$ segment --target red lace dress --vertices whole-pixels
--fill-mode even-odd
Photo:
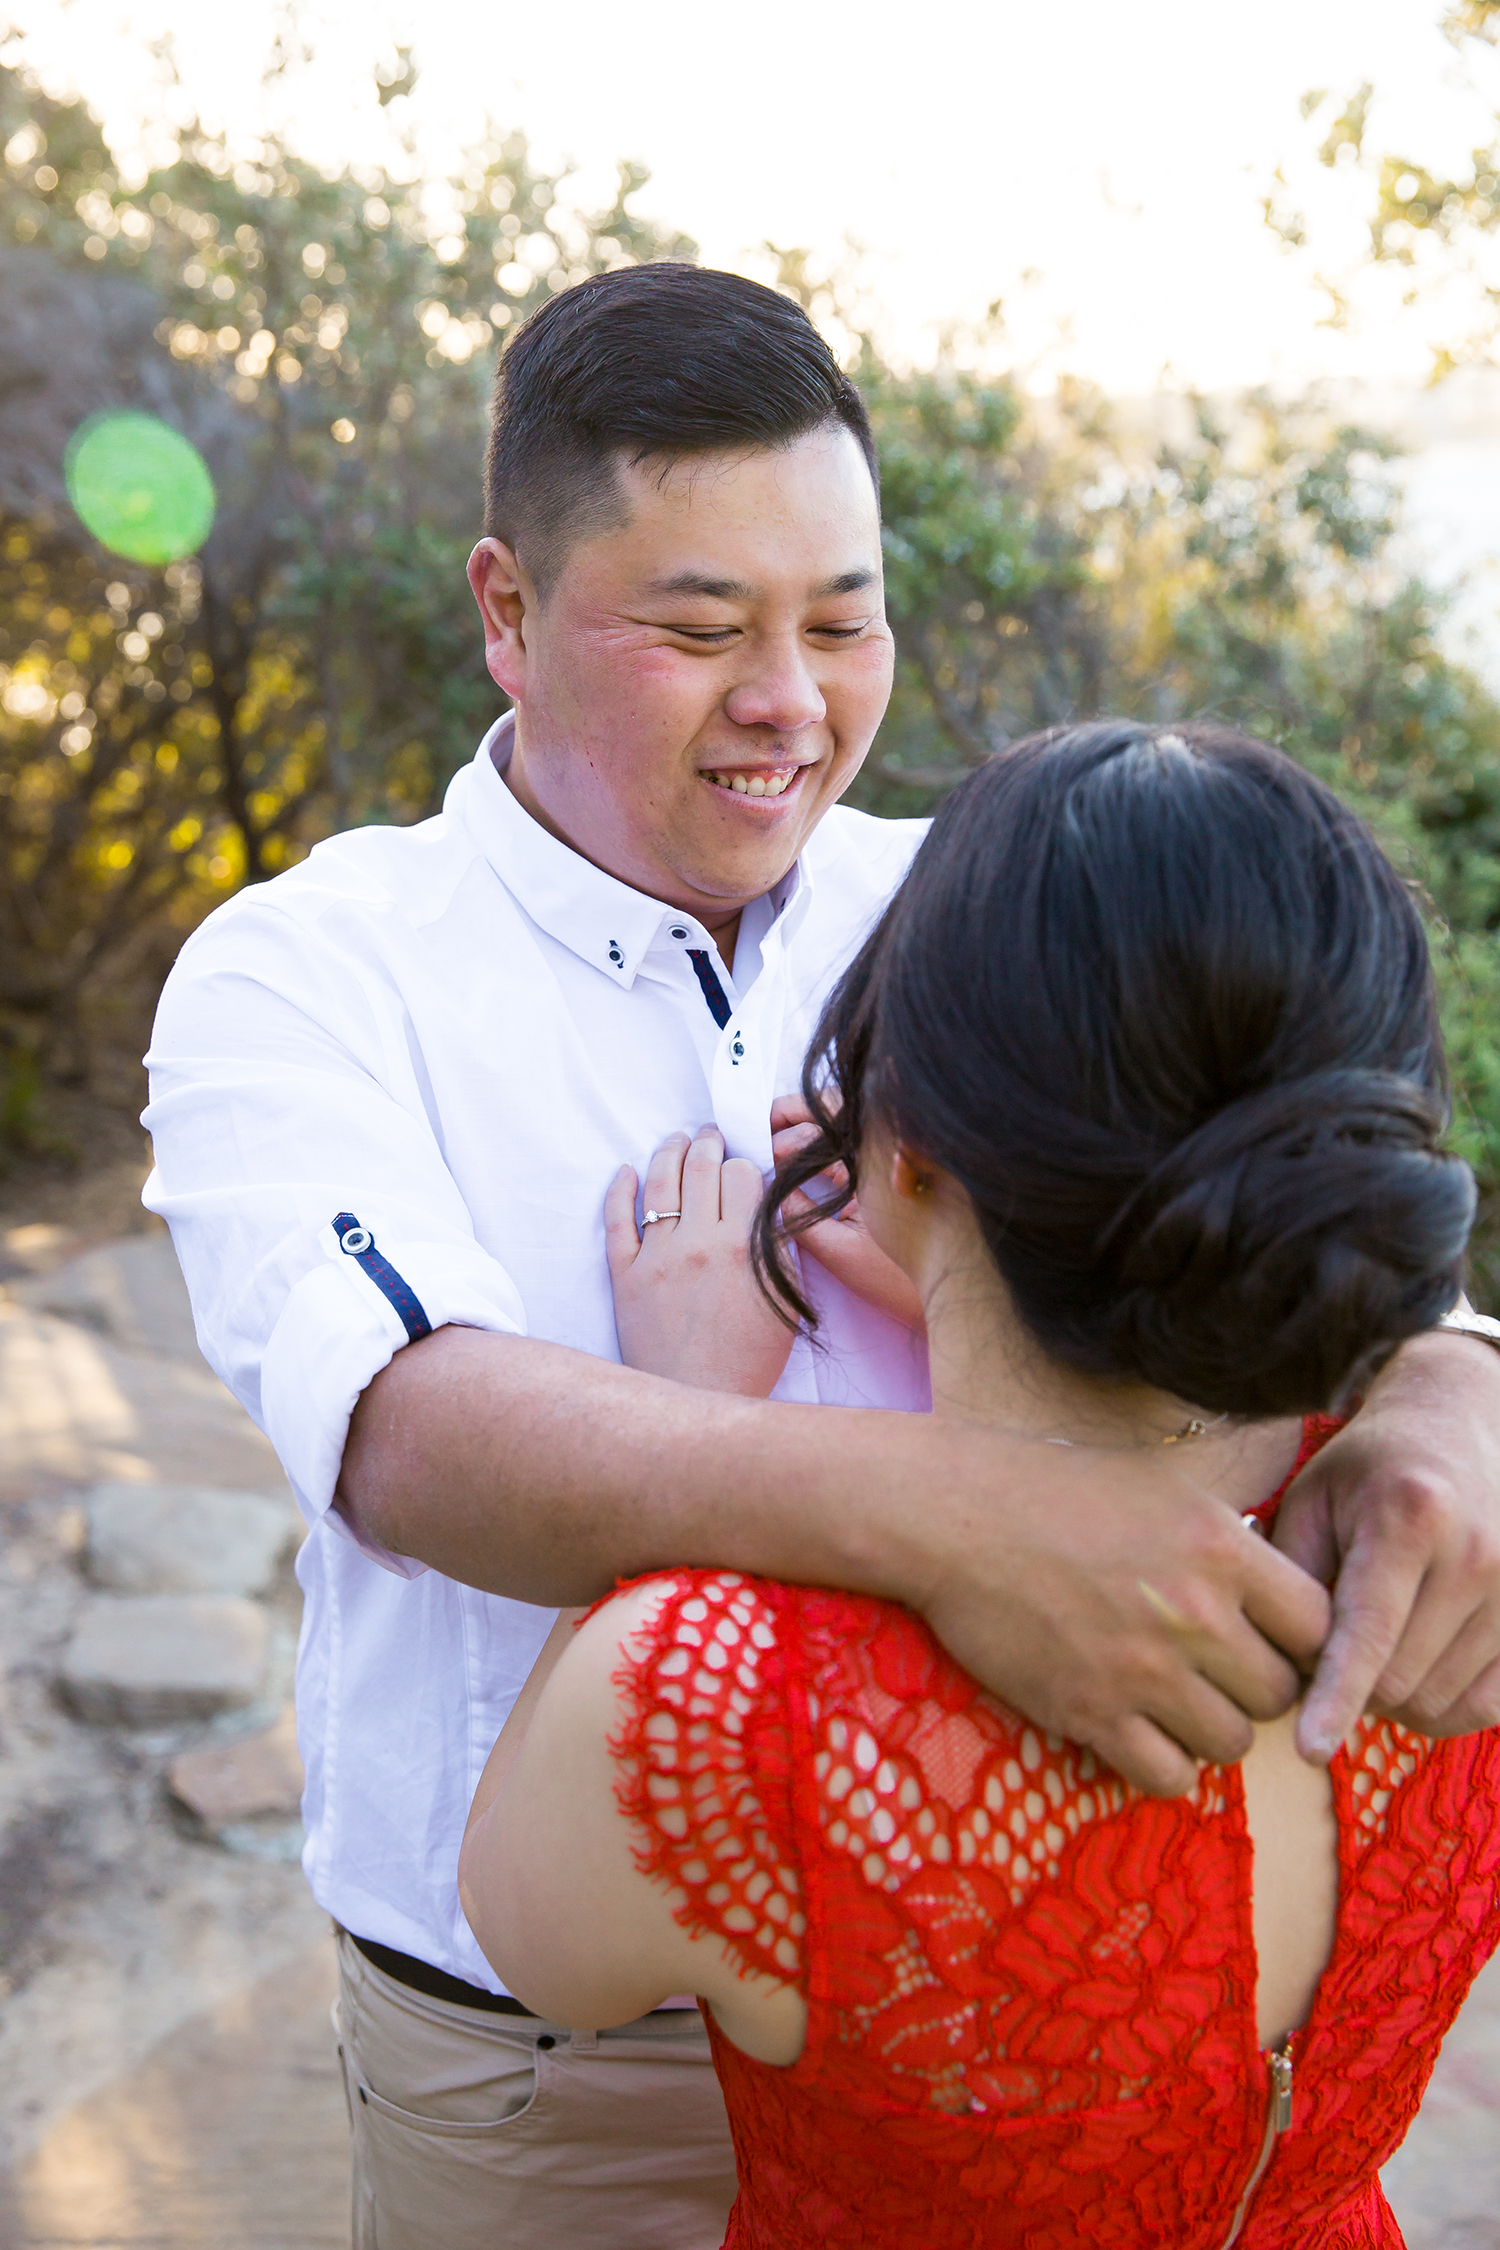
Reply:
[[[1238,1768],[1206,1768],[1192,1797],[1167,1803],[1139,1796],[1087,1753],[1037,1731],[979,1690],[908,1611],[870,1599],[699,1571],[671,1574],[669,1597],[620,1678],[627,1715],[616,1743],[622,1804],[642,1830],[641,1864],[680,1895],[683,1924],[725,1938],[747,1965],[799,1983],[809,2007],[805,2052],[790,2068],[752,2061],[710,2027],[737,2148],[741,2187],[725,2242],[736,2250],[829,2250],[834,2247],[1136,2250],[1340,2250],[1402,2242],[1376,2177],[1414,2117],[1441,2039],[1479,1967],[1500,1942],[1500,1733],[1433,1745],[1386,1721],[1367,1721],[1332,1767],[1341,1852],[1337,1935],[1308,2020],[1279,2059],[1257,2049],[1250,1841]]]

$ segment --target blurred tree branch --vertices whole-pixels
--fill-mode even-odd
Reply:
[[[646,172],[623,164],[607,209],[581,212],[530,159],[524,136],[493,131],[446,186],[376,168],[327,178],[274,138],[246,152],[189,123],[174,161],[137,183],[125,180],[86,106],[49,96],[21,66],[0,66],[0,663],[1,1040],[69,1071],[82,1067],[79,1005],[87,987],[169,926],[179,933],[238,883],[272,875],[332,830],[360,820],[422,818],[500,705],[461,600],[463,560],[480,527],[480,480],[492,347],[539,302],[585,273],[694,248],[634,211]],[[213,473],[220,507],[211,537],[195,562],[154,571],[103,555],[71,512],[62,475],[66,441],[88,415],[115,406],[156,413],[193,440]],[[382,107],[415,84],[407,51],[378,85]],[[295,39],[282,38],[272,70],[296,68]]]

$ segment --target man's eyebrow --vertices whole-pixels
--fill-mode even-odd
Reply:
[[[651,581],[649,591],[662,595],[695,594],[722,600],[748,600],[753,598],[755,589],[745,581],[717,578],[691,571],[684,571],[667,578]]]
[[[746,581],[714,577],[688,570],[650,582],[649,591],[662,596],[693,594],[724,601],[747,601],[753,599],[756,589]],[[812,599],[823,599],[860,592],[878,583],[878,574],[874,569],[864,566],[850,569],[830,579],[813,589]]]
[[[840,574],[814,589],[814,598],[821,599],[859,592],[877,584],[877,572],[870,567],[858,567]]]

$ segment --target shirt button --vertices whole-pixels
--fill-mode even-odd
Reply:
[[[688,930],[681,926],[672,926],[669,933],[672,938],[678,940],[685,940],[689,934]]]
[[[623,965],[624,957],[618,945],[617,941],[611,940],[609,946],[608,956],[611,962],[617,966]]]

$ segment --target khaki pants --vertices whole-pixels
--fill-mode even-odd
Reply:
[[[718,2250],[736,2184],[728,2126],[701,2019],[695,2010],[660,2011],[614,2030],[575,2033],[535,2018],[491,2014],[416,1993],[375,1967],[339,1932],[340,1996],[334,2013],[353,2140],[353,2250]]]

